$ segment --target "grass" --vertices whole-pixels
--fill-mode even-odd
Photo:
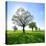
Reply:
[[[19,30],[14,31],[16,32],[12,31],[7,31],[7,44],[20,44],[33,43],[44,43],[45,41],[44,31],[32,31],[34,32],[30,31],[25,31],[25,33],[23,33],[21,29],[21,31]]]

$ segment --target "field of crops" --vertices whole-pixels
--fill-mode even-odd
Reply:
[[[21,32],[23,31],[21,30],[22,31],[18,30],[17,31],[13,32],[15,31],[7,31],[7,44],[21,44],[34,43],[44,43],[45,42],[45,38],[44,33],[45,35],[44,31],[25,31],[25,33]]]

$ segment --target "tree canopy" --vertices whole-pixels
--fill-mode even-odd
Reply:
[[[18,25],[23,27],[23,32],[25,27],[25,26],[32,22],[33,18],[33,16],[29,13],[31,12],[24,10],[26,9],[21,8],[17,9],[17,10],[15,14],[14,16],[13,14],[12,20]]]
[[[32,28],[32,32],[34,27],[37,31],[37,26],[35,22],[31,22],[29,25],[29,28]]]

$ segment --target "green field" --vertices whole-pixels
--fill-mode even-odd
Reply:
[[[44,33],[45,35],[44,31],[32,31],[34,32],[30,31],[25,31],[25,33],[23,33],[21,29],[21,31],[19,30],[14,31],[16,32],[12,31],[7,31],[7,44],[20,44],[33,43],[44,43],[45,41],[45,36]]]

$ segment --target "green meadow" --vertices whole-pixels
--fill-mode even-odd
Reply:
[[[22,30],[18,30],[14,31],[8,30],[7,33],[7,44],[20,44],[33,43],[44,43],[45,41],[45,35],[44,31],[29,31],[31,30],[25,31],[25,32],[24,34]]]

